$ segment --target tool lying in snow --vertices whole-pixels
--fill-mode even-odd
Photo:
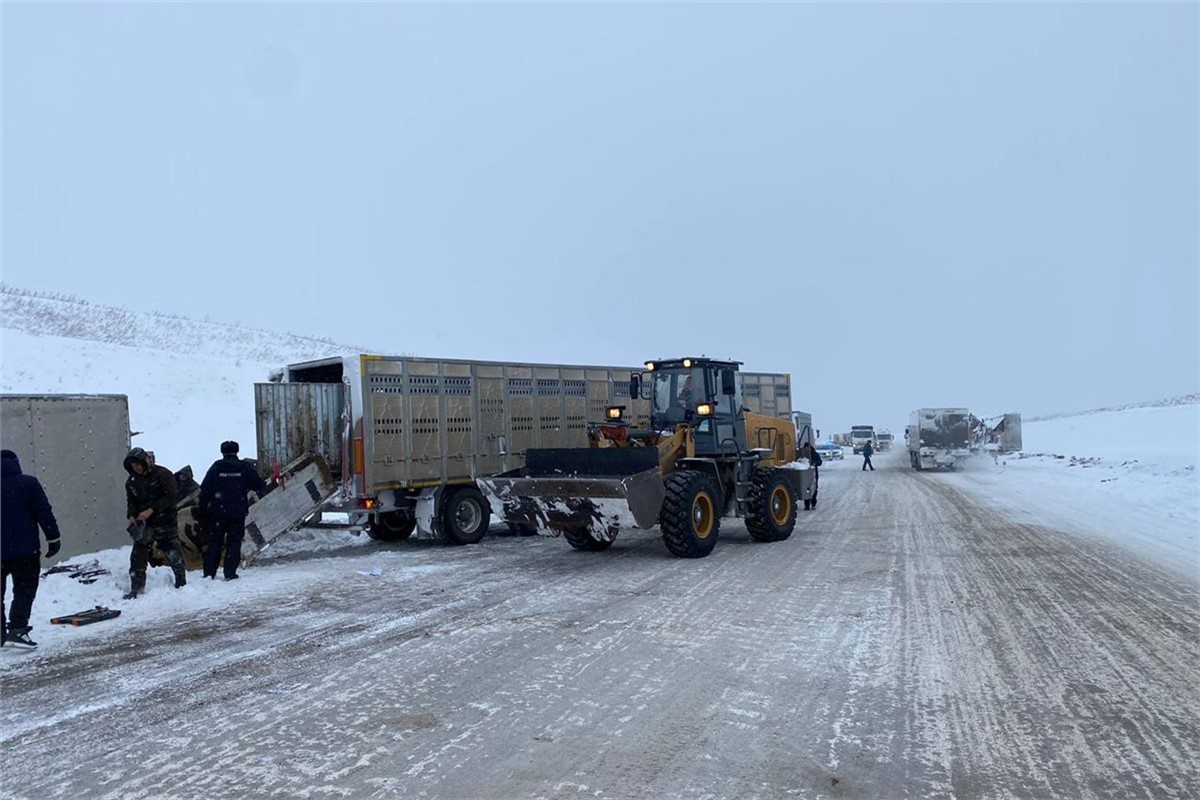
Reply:
[[[108,569],[100,567],[98,559],[94,559],[86,563],[80,564],[59,564],[45,570],[42,575],[43,579],[51,574],[67,573],[69,577],[74,579],[81,583],[87,584],[94,583],[99,576],[111,574]]]
[[[110,609],[99,605],[92,609],[50,619],[51,624],[68,624],[77,626],[86,625],[117,617],[122,613],[117,609]]]

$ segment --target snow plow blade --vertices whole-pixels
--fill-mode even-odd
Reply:
[[[651,448],[529,450],[526,467],[477,481],[487,495],[495,513],[507,523],[532,528],[542,535],[558,536],[570,529],[587,530],[596,540],[611,541],[621,528],[650,528],[655,524],[666,493],[657,460],[657,451]]]

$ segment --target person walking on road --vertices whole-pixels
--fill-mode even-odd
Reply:
[[[236,441],[225,441],[221,445],[222,458],[212,464],[202,482],[199,507],[210,528],[204,563],[204,577],[214,579],[224,551],[223,570],[225,580],[236,580],[241,558],[241,547],[245,530],[245,520],[249,510],[248,493],[252,491],[260,496],[266,493],[266,484],[253,467],[238,458],[239,446]]]
[[[140,447],[133,447],[123,461],[129,476],[126,482],[127,512],[130,534],[135,538],[130,557],[131,590],[123,599],[134,599],[145,590],[146,571],[150,561],[152,544],[156,544],[165,556],[174,573],[176,589],[186,585],[186,573],[185,560],[179,545],[176,508],[177,484],[174,474],[167,468],[153,464],[148,453]]]
[[[804,500],[804,510],[814,510],[817,505],[817,499],[819,488],[819,468],[823,462],[822,458],[811,442],[805,442],[800,451],[800,457],[805,458],[808,462],[813,471],[813,488],[811,497]]]
[[[0,646],[7,642],[28,647],[38,646],[29,636],[29,620],[39,583],[41,549],[39,526],[47,541],[46,558],[51,558],[59,552],[61,545],[60,531],[44,489],[36,477],[22,473],[18,457],[13,450],[0,450]],[[13,579],[14,595],[9,615],[3,612],[9,574]]]
[[[863,445],[862,452],[864,459],[862,470],[865,471],[869,468],[874,472],[874,468],[871,459],[874,449],[870,441],[868,441]]]

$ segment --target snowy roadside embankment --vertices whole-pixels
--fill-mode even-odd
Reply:
[[[960,473],[939,473],[938,477],[1006,512],[1014,520],[1056,527],[1079,534],[1105,538],[1158,565],[1200,581],[1200,482],[1197,474],[1200,405],[1146,407],[1027,423],[1023,426],[1023,456],[979,457]]]

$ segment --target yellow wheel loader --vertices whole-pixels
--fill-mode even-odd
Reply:
[[[645,372],[631,374],[630,397],[651,400],[649,425],[632,425],[624,419],[624,406],[609,407],[603,422],[589,424],[589,448],[529,449],[524,468],[478,480],[493,508],[513,529],[532,529],[544,535],[563,535],[575,549],[594,551],[607,550],[622,527],[649,529],[658,523],[666,548],[677,557],[706,557],[716,545],[722,517],[743,517],[754,541],[780,541],[789,538],[796,523],[796,502],[812,493],[812,473],[796,462],[796,430],[791,421],[752,413],[743,405],[740,363],[699,357],[647,362]]]

